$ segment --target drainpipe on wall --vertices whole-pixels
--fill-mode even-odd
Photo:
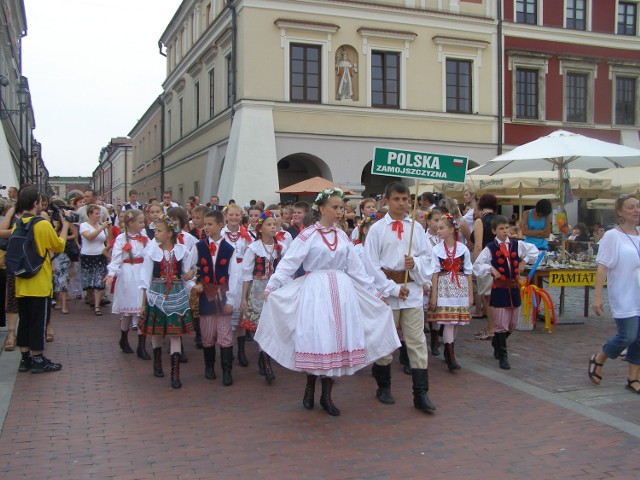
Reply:
[[[161,142],[160,149],[160,196],[165,190],[165,160],[164,153],[165,143],[165,111],[164,104],[162,100],[162,96],[158,96],[157,101],[161,109],[161,119],[160,138]]]
[[[497,153],[498,155],[502,154],[503,146],[503,126],[504,122],[503,115],[503,55],[503,21],[502,0],[498,0],[497,5],[497,30],[498,44],[497,49],[498,87],[498,122]]]
[[[236,8],[233,4],[233,0],[227,0],[227,7],[231,10],[232,26],[232,41],[231,64],[231,97],[230,104],[232,121],[235,114],[235,106],[237,90],[236,87],[237,57],[236,53],[237,45],[237,13]]]

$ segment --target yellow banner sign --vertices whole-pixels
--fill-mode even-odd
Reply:
[[[596,270],[592,269],[590,270],[551,270],[549,273],[549,286],[552,287],[581,286],[595,286]]]

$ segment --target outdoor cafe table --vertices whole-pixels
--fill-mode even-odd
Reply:
[[[564,310],[564,291],[565,287],[584,287],[584,317],[589,317],[589,288],[595,285],[596,268],[565,268],[539,267],[534,273],[532,280],[532,284],[544,289],[543,284],[544,279],[547,278],[549,287],[560,287],[560,294],[559,315],[562,315]],[[525,268],[524,276],[528,275],[530,270]]]

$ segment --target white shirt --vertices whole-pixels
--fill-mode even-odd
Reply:
[[[390,279],[382,272],[382,268],[398,271],[404,270],[405,256],[408,252],[409,240],[411,229],[411,217],[406,216],[402,222],[403,232],[399,240],[397,232],[392,230],[393,220],[388,213],[382,219],[371,226],[368,232],[364,248],[366,260],[365,265],[367,272],[374,277],[376,287],[388,301],[392,309],[423,307],[423,286],[431,285],[431,265],[432,249],[425,232],[417,221],[414,230],[411,254],[415,263],[414,268],[410,270],[410,276],[414,281],[407,284],[410,294],[404,301],[399,298],[399,294],[401,285]]]
[[[492,256],[488,247],[485,247],[478,256],[473,264],[473,274],[477,277],[481,277],[491,275],[491,264]],[[539,250],[535,245],[522,241],[518,241],[518,257],[526,264],[530,264],[535,263],[539,255]],[[498,245],[505,243],[509,248],[510,240],[507,238],[506,242],[501,242],[496,236],[495,241]],[[524,270],[520,268],[521,273]]]
[[[126,243],[126,233],[122,232],[115,240],[111,256],[111,260],[108,266],[108,274],[112,276],[117,276],[120,271],[123,261],[129,259],[129,254],[123,250],[124,246]],[[129,237],[129,243],[131,246],[131,254],[134,259],[142,257],[146,244],[140,241],[133,239],[131,235]],[[145,230],[144,229],[138,234],[142,236],[147,237]]]
[[[221,233],[222,238],[225,238],[226,241],[233,246],[236,252],[236,257],[239,259],[243,259],[245,251],[250,242],[249,242],[244,238],[239,236],[240,232],[239,228],[237,232],[231,232],[226,225],[225,227],[222,228]],[[238,236],[237,240],[233,241],[230,237],[236,238]]]
[[[471,262],[471,256],[467,247],[462,242],[456,242],[456,252],[454,258],[458,258],[464,255],[463,265],[458,274],[465,275],[471,275],[473,270],[473,266]],[[433,247],[432,268],[433,273],[439,273],[441,270],[441,264],[440,259],[446,259],[447,256],[444,242],[440,242]]]
[[[229,261],[228,276],[228,290],[226,294],[227,304],[232,306],[235,310],[240,307],[242,288],[241,269],[237,261],[236,252],[234,252]],[[212,263],[214,267],[214,275],[216,266],[217,256],[219,252],[220,245],[224,237],[221,237],[218,241],[214,241],[210,236],[208,239],[209,244],[215,243],[217,249],[212,257]],[[197,250],[194,248],[192,252],[196,262],[197,262]]]
[[[182,273],[181,277],[187,274],[193,267],[197,259],[193,257],[183,245],[179,244],[174,245],[173,251],[165,251],[156,243],[151,243],[144,249],[144,256],[142,280],[141,288],[148,290],[152,280],[153,272],[154,262],[159,262],[168,257],[169,253],[173,253],[176,260],[182,260]]]
[[[106,233],[103,229],[96,237],[89,241],[86,237],[82,236],[81,255],[101,255],[105,247]],[[100,227],[97,229],[87,222],[85,222],[80,224],[79,233],[81,235],[85,232],[93,232],[102,228]]]
[[[279,239],[279,243],[281,243],[285,249],[290,247],[288,246],[290,246],[293,239],[292,235],[290,233],[283,229],[281,229],[277,234],[277,236],[281,236],[284,238],[280,241]]]
[[[282,249],[278,252],[272,249],[273,246],[269,246],[269,251],[261,240],[257,240],[248,246],[248,247],[245,251],[245,256],[241,265],[242,275],[241,282],[248,282],[253,280],[253,272],[254,270],[256,257],[261,257],[270,258],[272,261],[279,258],[282,259],[287,249],[287,247],[281,244]]]
[[[618,319],[640,316],[640,288],[639,284],[640,264],[640,237],[636,235],[628,235],[616,228],[615,228],[606,232],[600,240],[596,259],[597,263],[607,267],[607,291],[613,318]]]

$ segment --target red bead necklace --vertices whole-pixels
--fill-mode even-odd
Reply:
[[[241,234],[240,230],[237,231],[239,232],[233,233],[228,230],[227,229],[226,234],[227,236],[231,242],[236,243],[237,243],[240,238]]]
[[[330,251],[334,251],[337,249],[338,241],[338,235],[336,230],[335,229],[331,229],[327,232],[325,233],[322,228],[317,229],[321,235],[323,241]],[[327,237],[331,232],[332,230],[334,234],[334,240],[331,242],[328,241]]]

